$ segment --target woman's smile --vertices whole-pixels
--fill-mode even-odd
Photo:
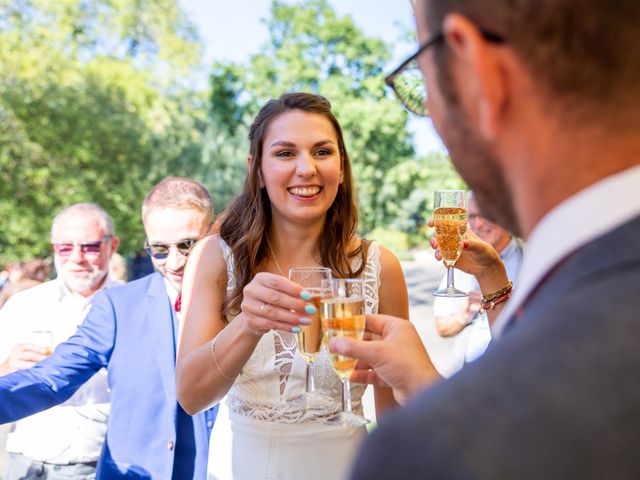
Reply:
[[[296,186],[288,188],[289,193],[296,197],[306,200],[317,198],[324,187],[317,185],[310,185],[308,186]]]

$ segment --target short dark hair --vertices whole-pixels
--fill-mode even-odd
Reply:
[[[427,14],[426,25],[430,32],[440,31],[445,15],[456,12],[467,17],[480,28],[501,35],[547,92],[559,100],[581,108],[595,108],[600,114],[640,104],[640,2],[635,0],[425,0]],[[443,53],[437,56],[440,68],[447,63]]]

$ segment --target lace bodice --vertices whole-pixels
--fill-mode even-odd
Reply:
[[[306,363],[300,355],[296,355],[296,343],[294,334],[272,330],[263,336],[227,395],[227,406],[232,413],[259,420],[284,423],[300,423],[321,420],[328,413],[302,409],[297,410],[286,404],[286,399],[305,391]],[[365,281],[365,313],[378,313],[378,293],[380,282],[380,252],[376,242],[371,242],[367,256],[367,262],[362,275]],[[338,406],[341,401],[341,382],[332,367],[325,346],[315,361],[315,387],[320,393],[332,397]],[[236,286],[233,267],[233,255],[228,245],[221,238],[220,242],[227,268],[227,294]],[[361,401],[366,385],[351,384],[352,407],[355,412],[362,414],[362,405]],[[360,259],[355,259],[354,267],[359,267]]]

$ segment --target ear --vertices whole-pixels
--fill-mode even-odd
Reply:
[[[453,13],[446,16],[443,23],[443,33],[453,55],[454,62],[452,62],[458,90],[465,109],[477,126],[479,131],[488,142],[493,142],[499,134],[501,123],[509,103],[510,92],[509,73],[504,44],[489,41],[485,39],[478,27],[463,15]]]
[[[262,176],[262,173],[260,169],[258,170],[259,188],[264,188],[265,186]],[[247,155],[247,161],[249,171],[252,167],[253,163],[253,156],[250,154]]]
[[[109,259],[116,252],[119,246],[120,242],[119,237],[115,236],[112,236],[110,240],[110,248]]]

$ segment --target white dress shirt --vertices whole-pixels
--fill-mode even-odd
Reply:
[[[502,333],[509,320],[537,285],[552,268],[570,254],[593,240],[633,219],[640,214],[640,164],[617,174],[608,177],[586,188],[562,202],[544,216],[535,227],[527,241],[527,250],[524,256],[517,289],[493,325],[492,336],[497,339]]]
[[[83,463],[98,461],[106,431],[109,408],[109,394],[106,371],[102,369],[87,382],[70,398],[63,404],[18,421],[7,439],[7,451],[20,453],[32,459],[57,464]],[[32,343],[34,331],[51,331],[54,347],[68,339],[84,319],[91,306],[91,298],[72,294],[58,278],[18,293],[11,297],[0,311],[0,361],[6,359],[14,346],[19,343]],[[108,279],[103,288],[114,284]]]

